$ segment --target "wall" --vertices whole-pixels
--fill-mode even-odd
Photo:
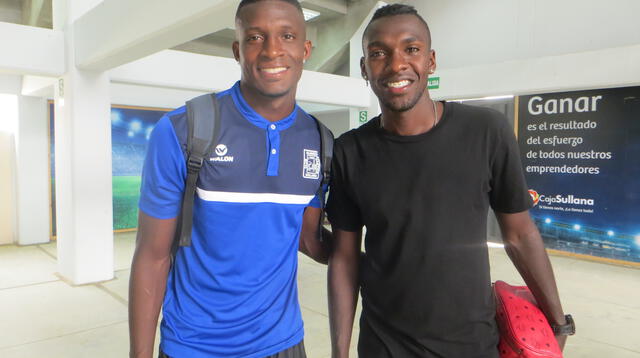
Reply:
[[[608,2],[571,0],[560,1],[542,0],[535,1],[515,0],[484,1],[478,0],[461,1],[439,0],[427,1],[410,0],[430,24],[433,46],[437,54],[438,69],[434,75],[441,77],[441,88],[432,92],[435,97],[444,98],[478,97],[487,95],[518,94],[636,85],[640,83],[640,25],[636,15],[640,12],[640,2],[629,0],[617,0]]]
[[[15,236],[15,210],[14,187],[14,174],[15,176],[14,159],[15,151],[13,135],[6,132],[0,131],[0,245],[13,243]]]
[[[23,245],[47,242],[49,241],[50,218],[49,209],[49,159],[47,101],[41,98],[20,96],[18,100],[20,117],[18,124],[18,131],[16,143],[16,154],[17,160],[16,164],[17,220],[17,236],[19,244]]]
[[[314,113],[314,116],[320,120],[324,124],[333,132],[335,139],[339,136],[350,129],[349,124],[349,112],[348,108],[343,110],[339,110],[327,112]]]
[[[21,86],[22,76],[17,75],[3,74],[0,73],[0,94],[4,93],[7,94],[16,94],[20,93]]]

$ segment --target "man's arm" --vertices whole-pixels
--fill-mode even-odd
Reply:
[[[139,210],[139,223],[136,244],[136,248],[133,259],[129,287],[129,322],[130,344],[130,357],[141,358],[151,358],[153,355],[155,335],[160,311],[165,293],[168,272],[171,264],[171,248],[178,218],[168,219],[156,219]]]
[[[308,206],[304,213],[299,245],[299,251],[318,262],[323,264],[327,264],[331,248],[332,234],[330,231],[322,227],[322,241],[318,241],[318,232],[320,220],[321,209],[310,206]]]
[[[530,217],[528,211],[512,214],[500,213],[495,213],[501,229],[505,246],[505,250],[534,296],[538,304],[550,323],[560,325],[566,323],[550,261],[544,247],[542,239],[537,228]],[[566,336],[555,336],[562,349],[566,341]]]
[[[329,259],[328,276],[328,297],[332,352],[332,358],[341,358],[348,357],[359,287],[358,282],[358,276],[361,241],[361,232],[346,231],[338,229],[334,226],[332,230],[334,234],[333,239],[333,252]]]

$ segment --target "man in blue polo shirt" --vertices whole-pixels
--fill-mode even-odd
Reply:
[[[220,132],[215,149],[200,171],[195,198],[191,246],[180,247],[171,266],[171,249],[186,179],[185,151],[187,138],[186,111],[184,107],[169,113],[159,121],[151,137],[142,177],[138,236],[131,274],[129,310],[131,357],[151,357],[159,312],[162,306],[161,356],[177,358],[220,357],[265,357],[294,358],[305,357],[303,342],[303,326],[297,295],[297,249],[320,261],[326,260],[326,251],[316,239],[320,212],[318,199],[314,197],[322,179],[321,169],[309,163],[319,163],[320,139],[315,121],[295,104],[296,87],[302,73],[303,63],[310,55],[311,43],[306,40],[304,20],[300,6],[296,0],[242,0],[236,14],[236,40],[233,45],[233,52],[241,67],[241,80],[228,90],[217,94],[220,111]]]

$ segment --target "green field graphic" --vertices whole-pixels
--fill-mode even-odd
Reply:
[[[113,176],[112,180],[113,196],[113,226],[114,230],[137,228],[138,212],[138,203],[140,194],[141,176]]]

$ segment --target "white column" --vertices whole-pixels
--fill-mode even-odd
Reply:
[[[361,69],[360,62],[363,55],[362,46],[362,36],[366,27],[376,10],[380,7],[387,4],[383,2],[378,2],[376,6],[372,9],[359,28],[352,37],[349,44],[350,48],[349,66],[350,72],[350,77],[357,78],[364,80],[361,74]],[[371,99],[369,107],[359,108],[350,108],[349,113],[349,128],[356,128],[364,123],[361,118],[362,112],[366,112],[366,121],[367,121],[378,115],[380,111],[378,100],[374,93],[369,89]]]
[[[114,259],[113,255],[111,141],[109,81],[106,72],[78,71],[75,61],[73,21],[82,14],[100,1],[75,0],[61,1],[54,3],[54,21],[62,19],[64,25],[66,48],[66,73],[55,86],[55,152],[57,227],[58,268],[61,274],[75,284],[82,284],[113,279]]]
[[[16,163],[17,209],[17,244],[24,245],[49,242],[50,224],[49,201],[50,194],[49,154],[47,101],[43,98],[20,96],[18,100],[19,108],[19,117],[16,144],[17,159]]]
[[[15,242],[15,203],[14,198],[15,180],[14,156],[15,158],[14,143],[14,138],[12,133],[0,131],[0,198],[3,198],[0,201],[0,245],[11,244]]]
[[[0,245],[14,243],[16,234],[15,176],[15,135],[17,124],[18,111],[17,98],[14,94],[17,88],[10,88],[15,86],[0,86]],[[5,79],[0,74],[0,83],[4,83]],[[8,92],[12,94],[5,94],[2,92]],[[14,81],[16,85],[20,81]]]

